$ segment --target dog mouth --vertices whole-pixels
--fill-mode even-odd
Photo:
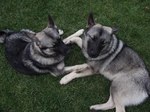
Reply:
[[[36,52],[40,53],[42,56],[47,57],[55,55],[53,54],[55,53],[51,51],[54,51],[51,49],[54,49],[49,47],[43,46],[40,44],[38,43],[40,42],[35,42],[34,44],[34,48],[36,48]]]
[[[62,48],[48,47],[43,47],[38,49],[40,49],[40,51],[44,57],[53,57],[62,56],[66,56],[67,55],[69,50],[68,49],[67,47],[63,48],[62,46]]]
[[[69,47],[66,45],[59,39],[60,40],[58,40],[54,43],[53,44],[53,45],[46,46],[41,44],[40,42],[36,42],[36,46],[38,49],[38,50],[41,54],[42,55],[45,57],[57,57],[58,55],[65,56],[67,55],[69,51]]]

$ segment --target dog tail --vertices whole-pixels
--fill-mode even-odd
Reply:
[[[13,31],[6,29],[8,30],[0,30],[0,43],[5,43],[5,40],[7,36],[13,33]]]

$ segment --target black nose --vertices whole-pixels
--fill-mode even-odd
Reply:
[[[59,44],[57,48],[57,52],[58,52],[64,56],[69,52],[69,46],[64,44],[62,41],[60,42],[59,43]]]

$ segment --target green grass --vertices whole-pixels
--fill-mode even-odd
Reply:
[[[89,12],[92,11],[96,19],[96,21],[104,25],[113,26],[119,27],[118,37],[126,42],[130,46],[136,50],[142,57],[150,70],[150,0],[86,0],[21,0],[0,0],[0,29],[11,29],[18,30],[23,28],[27,28],[35,31],[39,31],[44,28],[47,24],[47,15],[50,14],[52,15],[57,25],[65,31],[64,38],[81,28],[85,28],[87,22],[86,19]],[[59,84],[60,77],[55,78],[50,75],[36,76],[26,76],[16,72],[7,62],[4,55],[4,49],[3,45],[0,45],[0,112],[89,112],[89,106],[94,104],[106,102],[108,98],[109,94],[109,88],[110,82],[102,76],[95,76],[83,78],[78,79],[73,81],[64,87]],[[72,65],[86,62],[79,48],[73,46],[71,52],[68,57],[66,61],[67,65]],[[141,105],[127,108],[127,112],[150,112],[150,99],[149,99]],[[109,110],[108,112],[113,112],[116,110]]]

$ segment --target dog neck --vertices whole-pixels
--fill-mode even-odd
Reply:
[[[31,55],[30,53],[30,58],[34,60],[34,61],[38,61],[37,62],[42,64],[45,65],[50,65],[57,64],[63,61],[64,57],[59,55],[56,57],[43,57],[43,55],[41,53],[39,47],[38,49],[38,45],[37,47],[35,43],[33,43],[30,47],[30,51]],[[35,48],[36,46],[36,50]]]
[[[88,54],[84,48],[82,48],[83,53],[86,58],[90,61],[102,60],[109,57],[111,54],[116,54],[116,55],[120,52],[123,47],[124,43],[120,40],[117,39],[115,35],[113,35],[112,40],[106,51],[108,52],[103,53],[105,52],[101,52],[98,57],[94,58],[91,58]]]

